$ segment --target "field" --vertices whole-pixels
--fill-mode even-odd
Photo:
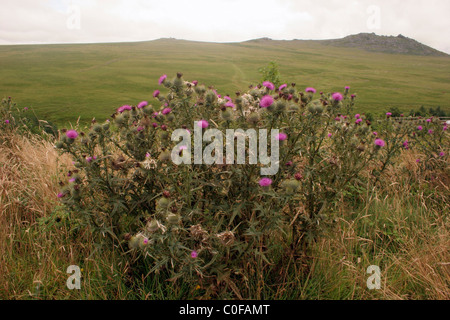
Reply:
[[[92,300],[377,300],[450,300],[450,202],[450,139],[448,125],[434,116],[407,122],[386,113],[391,106],[405,112],[424,106],[450,111],[450,58],[383,54],[326,46],[314,41],[280,41],[260,40],[243,43],[215,44],[168,39],[139,43],[32,46],[0,46],[0,96],[8,97],[0,103],[0,299],[47,300],[87,299]],[[259,162],[241,164],[220,152],[225,142],[218,137],[229,129],[260,130],[259,140],[246,146],[244,134],[236,131],[237,148],[230,149],[233,156],[259,153]],[[258,69],[272,61],[278,62],[281,78],[289,84],[280,88],[267,81],[261,88],[248,87],[262,81]],[[24,107],[61,127],[56,136],[45,133]],[[278,170],[271,175],[262,171],[261,145],[270,146],[270,165],[276,164]],[[179,159],[190,160],[191,144],[200,143],[204,162],[192,165]],[[80,287],[72,291],[67,267],[78,266]],[[277,128],[269,142],[261,140],[261,132]],[[126,104],[136,105],[146,99],[153,105],[115,109]],[[306,86],[334,94],[305,93]],[[374,266],[380,271],[374,279],[368,270]],[[224,98],[201,84],[213,85]],[[185,145],[172,138],[181,132]],[[163,94],[152,98],[153,90],[160,89]],[[199,143],[193,133],[203,136]],[[197,85],[183,80],[199,80]]]
[[[281,41],[259,40],[240,43],[207,43],[168,39],[161,40],[137,43],[0,46],[0,97],[12,96],[19,106],[32,108],[41,119],[51,120],[61,126],[76,122],[79,116],[80,121],[86,123],[94,117],[101,121],[109,117],[116,108],[124,104],[136,104],[143,100],[154,101],[151,96],[153,91],[158,88],[157,80],[161,74],[173,75],[177,72],[183,72],[186,80],[196,80],[207,85],[214,85],[220,93],[234,95],[235,91],[259,83],[261,76],[257,70],[272,61],[277,61],[283,79],[296,82],[299,87],[311,86],[325,92],[343,91],[344,86],[351,86],[351,91],[359,96],[356,111],[380,114],[393,105],[406,113],[423,105],[427,108],[439,106],[446,112],[450,112],[450,58],[399,55],[367,52],[361,50],[326,46],[313,41]]]

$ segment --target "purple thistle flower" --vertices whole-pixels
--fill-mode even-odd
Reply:
[[[73,130],[70,130],[66,132],[66,136],[70,139],[74,139],[77,138],[78,134],[77,131]]]
[[[410,148],[409,147],[409,143],[407,139],[403,144],[403,147],[406,149]]]
[[[167,77],[167,75],[165,74],[161,76],[158,81],[159,85],[163,84]]]
[[[263,87],[264,86],[270,90],[274,90],[275,88],[274,84],[268,81],[264,81],[263,83]]]
[[[333,93],[332,95],[332,99],[336,101],[339,101],[343,100],[343,97],[341,93],[337,92],[338,93]]]
[[[427,119],[426,122],[429,123],[433,120],[430,119]]]
[[[347,90],[347,91],[351,88],[349,86],[345,86],[345,90]]]
[[[356,114],[355,117],[357,119],[361,118],[360,117],[360,114]]]
[[[283,133],[279,133],[277,136],[277,138],[279,141],[283,141],[287,139],[287,134]]]
[[[131,110],[133,108],[129,105],[125,105],[121,107],[116,110],[121,113],[122,113],[127,110]]]
[[[281,91],[287,87],[287,84],[282,84],[279,88],[278,90]]]
[[[148,105],[148,102],[146,101],[142,101],[138,104],[137,108],[143,108]]]
[[[229,101],[225,104],[225,107],[234,108],[235,108],[235,104],[233,102]]]
[[[59,198],[62,198],[66,195],[65,194],[60,192],[60,193],[57,194],[58,199]]]
[[[445,153],[444,152],[440,152],[439,156],[442,157],[446,156],[445,155]]]
[[[193,258],[197,258],[198,257],[198,253],[196,251],[192,251],[191,253],[191,257]]]
[[[263,108],[266,108],[270,106],[274,103],[274,100],[272,96],[268,95],[267,95],[263,97],[260,102],[260,106]]]
[[[197,122],[197,125],[200,127],[204,129],[208,127],[209,125],[208,121],[204,120],[201,120]]]
[[[305,92],[316,93],[316,89],[312,87],[307,87],[305,90]]]
[[[261,180],[260,178],[259,185],[262,187],[266,187],[271,185],[272,184],[272,180],[269,178],[262,178]]]
[[[92,163],[93,158],[89,156],[89,157],[86,158],[86,162],[90,163],[91,161]]]
[[[386,115],[388,117],[392,116],[392,113],[391,112],[387,112]]]
[[[373,132],[373,135],[376,136],[379,134],[377,132]]]
[[[357,124],[361,123],[363,120],[360,118],[359,118],[354,122]]]
[[[424,128],[422,126],[418,126],[417,129],[418,130],[420,131]]]
[[[160,91],[159,90],[155,90],[153,93],[153,97],[156,98],[160,95]]]
[[[292,166],[293,164],[293,162],[292,161],[288,161],[285,165],[288,167]]]
[[[144,130],[144,127],[143,126],[139,126],[138,128],[137,126],[137,132],[140,132]]]
[[[162,110],[162,114],[165,115],[169,114],[172,110],[171,108],[165,108]]]
[[[5,120],[5,123],[8,124],[10,123],[10,120]]]
[[[429,134],[433,134],[433,130],[431,129],[429,129],[428,132]]]
[[[381,139],[376,139],[375,141],[375,145],[379,147],[384,147],[385,145],[385,141],[384,141]]]
[[[73,183],[74,182],[76,181],[76,178],[72,178],[68,180],[70,181],[69,182]]]
[[[419,163],[421,160],[420,159],[416,159],[416,163]]]
[[[224,99],[230,102],[232,102],[232,99],[228,96],[224,96]]]
[[[152,123],[152,126],[155,128],[159,127],[158,126],[158,124],[156,123]]]
[[[328,137],[331,138],[332,136],[332,134],[330,133],[328,133]]]
[[[193,86],[197,86],[198,82],[199,81],[195,80],[191,82],[195,85]]]

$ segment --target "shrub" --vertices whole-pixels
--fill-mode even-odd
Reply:
[[[373,175],[378,177],[402,147],[403,139],[410,134],[409,127],[393,123],[388,116],[377,125],[379,132],[374,134],[371,122],[360,115],[343,115],[342,110],[352,111],[355,99],[347,87],[343,93],[317,94],[315,89],[302,90],[292,86],[274,87],[267,83],[236,94],[235,98],[219,96],[214,88],[183,80],[182,73],[170,80],[164,74],[159,81],[168,92],[155,91],[153,104],[143,101],[136,106],[126,105],[117,109],[111,119],[102,124],[94,122],[88,130],[63,130],[56,146],[73,157],[74,165],[58,196],[72,213],[72,221],[90,227],[99,245],[120,245],[130,256],[139,255],[146,272],[165,274],[172,282],[178,279],[194,286],[200,284],[214,294],[228,287],[239,297],[238,287],[243,289],[250,279],[259,277],[268,266],[281,262],[284,273],[289,270],[280,254],[306,257],[310,243],[317,240],[324,228],[333,223],[338,211],[337,200],[373,177],[362,174],[366,168],[372,168]],[[278,129],[268,140],[267,148],[280,157],[270,163],[280,168],[273,174],[261,174],[264,164],[252,161],[251,129],[260,132],[259,146],[264,145],[260,129]],[[236,141],[239,147],[230,149],[234,160],[244,151],[246,156],[245,164],[228,160],[221,151],[230,141],[221,140],[221,136]],[[205,161],[192,165],[191,146],[197,146],[195,134],[203,136],[201,147]],[[178,143],[180,129],[187,134],[188,139]],[[235,129],[235,135],[227,136],[227,129]],[[250,143],[245,144],[245,133]]]

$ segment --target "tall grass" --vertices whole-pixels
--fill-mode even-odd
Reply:
[[[256,269],[246,288],[237,288],[230,284],[230,295],[218,298],[267,299],[450,299],[450,287],[449,182],[448,170],[431,181],[426,181],[415,160],[418,156],[410,151],[404,151],[384,177],[383,187],[365,186],[353,195],[340,199],[334,225],[311,249],[312,264],[308,272],[302,272],[302,266],[296,265],[294,258],[280,252],[280,259],[293,259],[287,265],[289,270],[279,269],[276,264],[259,271],[256,266],[243,266]],[[210,294],[199,288],[193,291],[179,283],[168,283],[161,280],[163,276],[143,276],[137,279],[130,276],[136,266],[121,259],[118,250],[102,251],[96,249],[87,230],[78,230],[75,236],[65,221],[64,211],[60,208],[56,199],[60,180],[66,179],[64,173],[71,164],[70,158],[58,155],[51,140],[35,136],[27,137],[11,132],[0,136],[0,299],[183,299],[187,298],[208,299]],[[70,290],[66,288],[67,267],[74,264],[82,268],[82,290]],[[380,290],[369,290],[366,285],[368,265],[379,265],[382,272]]]

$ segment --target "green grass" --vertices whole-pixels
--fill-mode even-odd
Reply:
[[[186,80],[196,80],[207,85],[214,85],[220,93],[234,95],[235,91],[244,89],[259,82],[260,76],[257,70],[272,61],[278,62],[282,78],[296,82],[299,87],[312,86],[323,92],[342,91],[344,86],[349,85],[352,92],[358,95],[357,112],[380,113],[395,105],[404,113],[421,106],[432,107],[440,106],[445,111],[450,113],[450,58],[399,55],[367,52],[362,50],[325,46],[312,41],[258,41],[222,44],[165,39],[150,42],[103,44],[41,45],[0,46],[0,97],[12,96],[19,105],[33,108],[38,117],[63,125],[76,122],[79,116],[81,122],[87,122],[94,117],[102,121],[111,115],[116,108],[124,104],[136,104],[143,100],[159,103],[152,98],[153,91],[161,87],[156,83],[160,75],[167,74],[171,77],[177,72],[183,72]]]

